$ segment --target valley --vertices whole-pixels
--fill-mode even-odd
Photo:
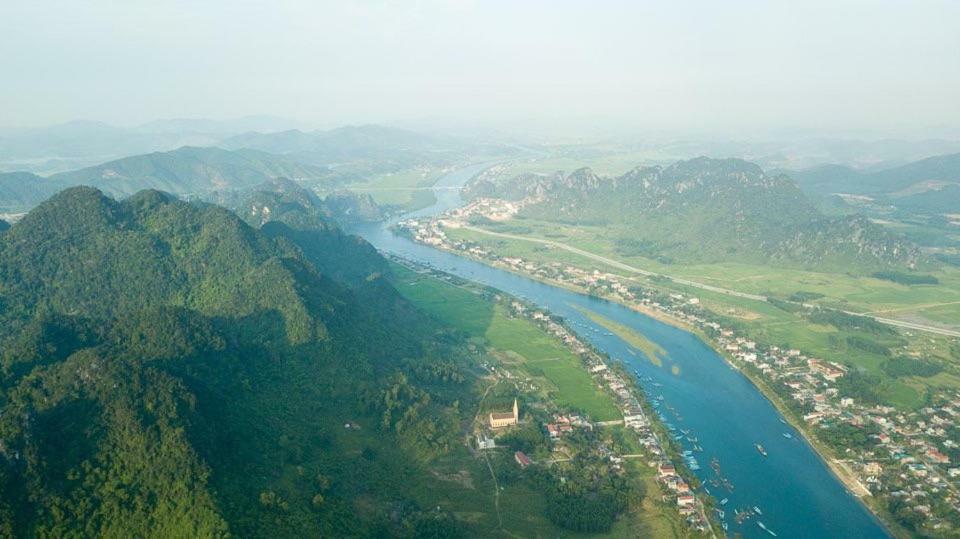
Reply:
[[[910,294],[896,293],[903,285],[872,279],[867,288],[853,277],[784,270],[795,282],[781,283],[781,291],[799,285],[792,293],[781,296],[784,305],[796,304],[796,308],[779,308],[777,299],[768,300],[766,295],[753,294],[753,290],[768,292],[779,276],[778,270],[769,268],[753,283],[747,266],[739,274],[730,271],[724,280],[714,279],[719,284],[747,282],[746,292],[728,293],[691,286],[651,273],[624,271],[624,264],[597,256],[580,249],[559,249],[556,238],[577,227],[545,222],[539,237],[525,220],[491,220],[475,227],[469,211],[453,210],[433,221],[412,220],[400,223],[402,232],[419,241],[541,280],[620,302],[647,312],[654,312],[683,325],[688,324],[686,315],[677,316],[661,306],[671,303],[670,297],[691,297],[697,300],[695,307],[708,309],[720,317],[715,319],[728,327],[741,328],[747,335],[765,346],[793,347],[827,358],[837,357],[837,345],[846,342],[844,358],[875,376],[889,380],[886,398],[891,406],[912,410],[921,405],[920,395],[931,391],[949,403],[956,387],[957,374],[953,371],[955,348],[951,343],[952,330],[947,327],[929,327],[930,332],[907,333],[907,348],[914,354],[939,356],[950,367],[935,376],[890,379],[882,358],[865,345],[885,339],[873,333],[837,335],[837,329],[819,322],[808,322],[802,312],[812,303],[846,306],[845,298],[804,294],[803,290],[833,290],[822,286],[827,277],[838,281],[836,289],[859,290],[858,307],[865,310],[874,304],[864,301],[864,296],[892,302],[910,302],[908,309],[921,308]],[[792,415],[789,395],[784,401],[759,372],[752,373],[750,364],[746,371],[775,402],[782,402],[784,413]],[[954,287],[947,285],[940,291],[937,287],[956,278],[949,273],[941,273],[929,296],[949,299]],[[631,299],[642,290],[653,291],[659,302],[640,304]],[[822,420],[795,417],[815,442],[823,433],[805,426]],[[865,475],[850,485],[853,490],[868,492],[861,482]],[[836,472],[845,477],[857,477],[845,465]],[[946,301],[925,307],[950,307],[953,303]],[[836,450],[824,445],[820,449],[830,456]],[[875,288],[889,287],[893,293],[877,293]],[[870,503],[881,513],[886,514],[887,508]],[[895,337],[888,346],[904,346]],[[492,211],[488,216],[501,216],[503,211]],[[864,290],[873,291],[873,297],[863,294]],[[948,405],[943,412],[948,417],[951,409]],[[938,480],[948,485],[944,475]],[[716,268],[718,274],[729,268]]]

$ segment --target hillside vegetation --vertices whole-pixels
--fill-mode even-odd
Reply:
[[[470,371],[461,360],[457,341],[412,308],[381,277],[385,267],[368,245],[333,232],[313,242],[298,234],[308,229],[296,219],[268,222],[261,232],[220,207],[191,205],[151,190],[118,203],[92,188],[78,187],[63,192],[36,208],[0,237],[0,409],[0,536],[238,536],[253,537],[354,535],[454,535],[459,526],[447,512],[427,511],[439,500],[424,463],[459,446],[460,407],[473,399]]]
[[[862,172],[849,167],[838,165],[828,165],[789,173],[804,190],[820,193],[845,193],[869,195],[891,194],[914,187],[921,188],[923,184],[942,185],[949,184],[960,185],[960,154],[951,154],[927,158],[900,166],[873,172]]]
[[[918,247],[860,216],[824,217],[788,177],[766,175],[758,166],[739,160],[698,158],[665,167],[641,167],[615,178],[598,176],[586,168],[567,175],[523,175],[512,179],[484,177],[466,187],[467,196],[484,196],[524,201],[518,218],[606,228],[616,240],[618,251],[627,256],[640,255],[666,262],[699,262],[742,261],[798,267],[861,272],[893,268],[913,268],[923,263]]]

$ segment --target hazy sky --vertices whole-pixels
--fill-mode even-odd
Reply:
[[[960,124],[960,0],[623,1],[417,0],[363,2],[203,0],[180,1],[146,0],[2,0],[0,14],[0,125],[37,125],[77,119],[101,120],[122,125],[173,117],[232,117],[260,113],[296,118],[319,125],[368,122],[482,123],[491,125],[609,123],[622,127],[721,130],[794,126],[817,128],[892,128]]]

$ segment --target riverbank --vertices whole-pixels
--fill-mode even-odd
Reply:
[[[715,538],[719,525],[708,517],[700,495],[695,496],[696,518],[675,500],[678,495],[657,471],[668,464],[692,486],[698,481],[666,438],[667,429],[629,382],[633,378],[613,364],[607,355],[579,338],[573,329],[549,311],[499,289],[399,258],[390,257],[399,266],[394,269],[401,292],[431,315],[443,317],[472,336],[484,338],[491,351],[489,370],[491,379],[507,385],[515,385],[520,392],[525,426],[531,422],[550,432],[551,452],[529,453],[534,465],[552,467],[573,460],[568,450],[576,454],[583,451],[583,440],[576,436],[570,442],[566,433],[581,427],[603,433],[587,454],[600,453],[614,475],[625,473],[633,480],[657,484],[649,503],[615,526],[614,536],[636,536],[617,532],[654,522],[670,521],[676,537],[696,536],[698,530]],[[616,404],[616,422],[592,415],[590,399],[584,400],[584,388],[588,392],[601,386],[604,397]],[[576,363],[565,363],[563,379],[569,379],[574,369],[580,375],[577,387],[559,384],[555,389],[547,389],[550,383],[564,382],[550,375],[561,373],[555,366],[560,347],[566,350]],[[496,438],[498,443],[509,432],[490,430],[478,411],[466,438]],[[587,422],[570,413],[571,409],[585,408]],[[487,305],[490,317],[477,315],[481,305]],[[562,432],[555,430],[565,417],[571,420]],[[486,457],[488,452],[478,448],[474,453]],[[626,419],[620,409],[632,411]],[[637,400],[645,412],[637,412]]]
[[[910,533],[893,520],[885,509],[861,482],[853,471],[846,467],[834,450],[818,440],[808,424],[794,412],[762,377],[739,364],[734,358],[699,327],[665,312],[646,305],[627,302],[615,296],[596,294],[585,288],[571,283],[547,278],[531,273],[519,271],[513,266],[488,260],[459,250],[447,248],[441,244],[433,247],[451,254],[479,262],[485,265],[568,291],[602,299],[625,307],[692,334],[721,357],[727,365],[745,377],[777,411],[791,427],[800,433],[804,440],[835,477],[858,501],[864,508],[880,522],[889,533],[897,537],[909,537]]]

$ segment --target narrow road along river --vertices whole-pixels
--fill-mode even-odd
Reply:
[[[889,536],[879,521],[847,490],[797,432],[784,423],[774,406],[743,376],[696,336],[620,305],[558,288],[419,244],[394,234],[388,229],[400,219],[435,215],[462,204],[458,188],[488,165],[480,164],[459,169],[442,177],[436,184],[436,204],[385,223],[354,226],[350,231],[363,237],[380,250],[472,280],[533,302],[565,318],[580,335],[614,359],[621,360],[642,378],[645,391],[659,402],[663,420],[678,431],[688,431],[681,442],[687,450],[698,444],[704,451],[694,453],[701,467],[696,473],[717,500],[729,499],[723,507],[731,534],[739,533],[746,537],[784,537],[811,538],[844,537],[864,538]],[[638,331],[668,352],[660,367],[647,360],[643,353],[587,318],[580,309],[586,309]],[[738,525],[733,518],[734,510],[757,506],[763,513]],[[710,483],[718,477],[710,463],[716,458],[721,475],[732,485],[732,489]],[[761,456],[754,445],[762,443],[769,456]],[[770,532],[757,525],[761,521]]]

